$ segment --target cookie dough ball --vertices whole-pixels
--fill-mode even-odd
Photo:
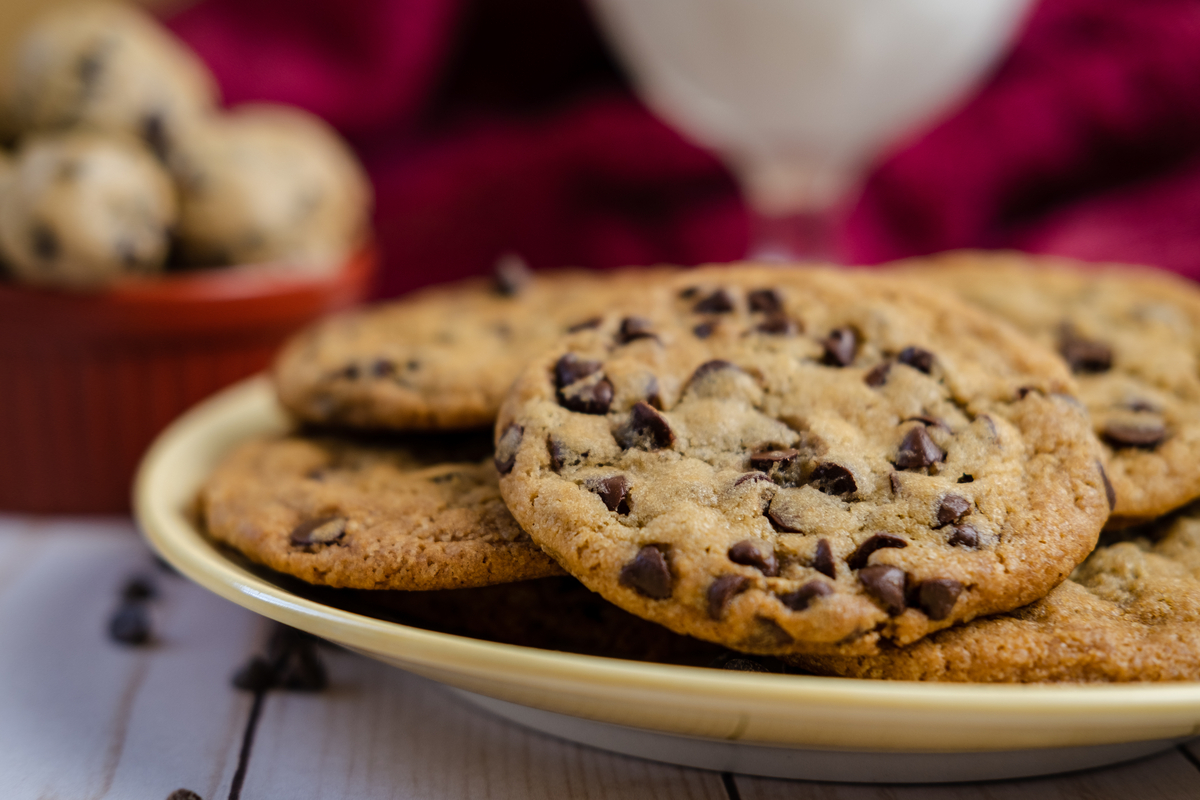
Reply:
[[[133,134],[145,140],[161,157],[169,152],[180,131],[213,110],[217,94],[215,82],[202,61],[175,37],[143,12],[124,5],[94,2],[55,10],[37,19],[17,45],[7,83],[9,114],[15,127],[26,132],[84,126]]]
[[[177,219],[177,204],[170,178],[148,149],[133,139],[108,137],[88,131],[32,137],[22,145],[0,197],[0,250],[13,276],[20,281],[42,285],[80,288],[97,287],[124,275],[159,271],[168,253],[171,229]]]
[[[364,240],[371,201],[370,187],[363,170],[348,147],[328,125],[308,113],[286,106],[251,104],[213,120],[187,137],[172,165],[179,182],[181,206],[179,241],[184,261],[197,264],[234,264],[276,262],[317,267],[332,265]]]

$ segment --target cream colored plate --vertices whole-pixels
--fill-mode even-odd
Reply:
[[[206,541],[185,513],[203,479],[230,447],[252,435],[285,429],[287,423],[264,378],[237,385],[192,410],[164,432],[145,457],[135,487],[135,512],[146,537],[160,554],[187,577],[239,605],[393,665],[450,685],[490,711],[555,735],[630,754],[704,768],[808,779],[895,782],[987,779],[1051,773],[1118,761],[1154,752],[1200,732],[1200,684],[1069,686],[1012,686],[928,684],[745,673],[600,658],[495,643],[424,630],[351,613],[302,598],[238,566]]]

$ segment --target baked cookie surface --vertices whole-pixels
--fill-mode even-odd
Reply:
[[[1064,358],[1077,376],[1080,399],[1085,403],[1104,447],[1108,474],[1116,492],[1113,527],[1154,518],[1200,497],[1200,290],[1189,281],[1149,268],[1098,266],[1086,268],[1074,262],[1016,254],[963,252],[898,264],[906,273],[929,281],[1007,320]]]
[[[907,647],[864,658],[795,656],[795,664],[820,673],[865,678],[985,682],[1104,682],[1200,680],[1200,519],[1194,510],[1149,534],[1098,548],[1070,578],[1043,599],[1014,612],[980,620],[939,633]]]
[[[342,588],[426,590],[481,586],[563,573],[519,528],[500,499],[486,433],[411,438],[373,445],[328,438],[295,435],[251,441],[234,450],[209,479],[201,494],[201,508],[209,536],[242,552],[256,562],[315,584]]]
[[[492,425],[506,390],[525,363],[574,325],[587,324],[612,303],[637,301],[669,272],[662,269],[633,272],[594,273],[579,271],[504,275],[498,280],[477,279],[431,288],[397,301],[328,320],[300,334],[285,347],[273,368],[277,391],[285,406],[304,421],[367,428],[431,429]]]
[[[501,410],[496,431],[501,490],[516,520],[573,575],[615,604],[672,629],[750,652],[874,653],[882,641],[907,643],[959,621],[1027,604],[1060,583],[1091,550],[1109,509],[1097,446],[1066,369],[1054,355],[954,299],[877,277],[816,270],[747,268],[697,270],[675,277],[668,299],[646,317],[617,314],[567,337],[522,372]]]

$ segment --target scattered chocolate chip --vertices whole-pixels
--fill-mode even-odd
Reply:
[[[898,452],[895,464],[898,468],[903,470],[927,467],[944,459],[946,454],[932,439],[927,432],[924,426],[912,428],[903,439]]]
[[[710,337],[717,327],[717,322],[713,321],[707,321],[696,325],[693,329],[693,334],[700,339],[706,339]]]
[[[699,287],[695,286],[690,286],[679,291],[678,298],[686,300],[695,297],[700,291]]]
[[[554,370],[556,388],[562,389],[600,370],[603,365],[598,361],[581,359],[573,353],[567,353],[556,362]]]
[[[728,602],[736,595],[746,590],[751,584],[751,580],[746,576],[734,574],[726,574],[715,579],[707,591],[708,612],[710,617],[715,620],[721,619]]]
[[[371,366],[370,371],[372,375],[377,378],[384,378],[392,376],[396,373],[396,367],[395,363],[389,360],[380,358],[374,361]]]
[[[979,541],[979,535],[977,530],[972,526],[967,524],[952,527],[947,541],[949,545],[966,547],[973,549],[978,547]]]
[[[607,378],[603,378],[571,394],[566,394],[563,390],[559,390],[558,395],[559,404],[569,410],[585,414],[602,415],[607,413],[611,405],[614,393],[613,386]]]
[[[671,596],[673,589],[673,580],[665,556],[658,545],[646,545],[640,549],[635,558],[623,567],[619,576],[619,584],[632,588],[640,594],[653,599],[665,599]]]
[[[653,331],[653,326],[650,320],[636,316],[625,317],[621,324],[617,337],[618,343],[625,344],[638,339],[647,338],[658,339],[657,335]]]
[[[823,363],[830,366],[845,367],[852,364],[857,354],[859,343],[857,331],[849,327],[843,327],[832,330],[827,338],[822,341],[824,349]]]
[[[892,361],[884,361],[872,368],[865,376],[864,380],[867,385],[871,387],[876,388],[885,384],[892,366]]]
[[[853,474],[847,467],[831,462],[824,462],[816,466],[811,475],[811,482],[814,487],[825,494],[834,495],[850,494],[857,490],[856,482]]]
[[[608,510],[623,515],[630,513],[629,498],[629,483],[622,474],[601,479],[592,479],[584,483],[589,490],[598,495]]]
[[[971,513],[972,503],[967,499],[957,495],[950,494],[943,498],[936,513],[937,523],[936,528],[959,523],[963,517]]]
[[[762,472],[769,472],[773,466],[787,467],[793,464],[795,460],[800,454],[798,450],[789,448],[781,450],[771,450],[752,453],[749,458],[751,467]]]
[[[511,472],[515,464],[515,459],[523,438],[523,426],[511,422],[506,428],[497,443],[494,458],[494,464],[497,471],[500,475],[506,475]]]
[[[290,540],[293,545],[302,546],[330,544],[342,538],[345,532],[347,520],[343,517],[335,516],[328,516],[304,521],[297,525],[290,534]]]
[[[782,314],[770,316],[756,326],[754,330],[758,332],[770,335],[793,335],[799,332],[799,327],[796,322]]]
[[[894,471],[889,474],[889,483],[893,494],[899,494],[902,487],[900,474]]]
[[[752,471],[739,476],[734,483],[734,487],[749,482],[762,482],[771,483],[770,478],[764,472],[758,471]]]
[[[602,322],[602,317],[597,316],[585,320],[570,326],[566,329],[568,333],[576,333],[585,330],[598,328]]]
[[[1110,422],[1103,427],[1102,436],[1110,445],[1119,448],[1133,448],[1152,449],[1162,442],[1166,433],[1165,427],[1160,423],[1152,422],[1132,424]]]
[[[820,539],[817,543],[811,567],[815,570],[831,578],[836,578],[836,568],[830,544],[827,539]]]
[[[111,639],[122,644],[135,645],[142,645],[148,643],[151,637],[151,628],[148,610],[142,603],[123,603],[110,619],[108,631]]]
[[[675,443],[675,436],[666,418],[646,402],[638,402],[632,408],[629,420],[614,432],[614,437],[621,446],[626,449],[635,447],[651,451],[670,448]]]
[[[121,590],[121,598],[125,601],[140,601],[154,599],[158,595],[157,587],[153,579],[147,576],[136,576],[127,580]]]
[[[547,448],[551,469],[556,473],[560,472],[565,462],[564,458],[565,454],[564,448],[551,436],[547,436]]]
[[[729,560],[735,563],[756,568],[767,577],[774,577],[778,575],[778,563],[773,550],[768,549],[769,545],[751,540],[742,540],[731,546],[726,554]]]
[[[1116,501],[1116,496],[1114,488],[1102,464],[1097,461],[1097,466],[1100,472],[1110,512],[1115,509]]]
[[[768,288],[750,291],[747,296],[750,312],[762,312],[773,315],[781,313],[783,309],[782,298],[777,290]]]
[[[1106,343],[1081,337],[1071,326],[1065,324],[1060,331],[1059,351],[1074,373],[1100,373],[1108,371],[1112,365],[1112,348]]]
[[[779,600],[787,607],[794,611],[802,611],[808,608],[812,600],[834,594],[834,589],[823,581],[814,580],[804,584],[798,590],[778,596]]]
[[[974,476],[968,473],[963,473],[957,481],[958,484],[966,484],[974,482]]]
[[[347,365],[337,373],[336,377],[348,380],[357,380],[360,376],[360,370],[357,364],[352,363]]]
[[[500,295],[510,297],[519,294],[533,279],[533,274],[525,260],[518,255],[510,253],[502,256],[498,259],[494,267],[495,289]]]
[[[44,261],[53,261],[57,259],[61,251],[60,241],[54,230],[44,223],[39,222],[34,224],[30,230],[31,246],[35,256]]]
[[[933,579],[921,583],[918,590],[918,605],[931,620],[938,621],[943,620],[949,615],[962,591],[964,586],[959,582],[951,579]]]
[[[868,594],[882,603],[890,616],[897,616],[906,610],[905,593],[906,573],[895,566],[875,565],[863,568],[858,574],[859,580]]]
[[[201,796],[194,792],[185,788],[181,788],[172,792],[165,800],[204,800]]]
[[[792,533],[802,533],[799,519],[792,514],[787,508],[779,504],[774,499],[768,509],[767,514],[768,518],[775,530]]]
[[[899,362],[907,365],[925,374],[930,374],[933,365],[934,357],[932,353],[924,349],[913,346],[910,346],[903,349],[899,354],[897,358]]]
[[[255,656],[235,672],[232,678],[232,685],[236,688],[246,691],[255,692],[265,691],[275,685],[277,678],[274,668],[268,661],[260,656]]]
[[[694,305],[693,310],[697,313],[727,313],[734,311],[734,303],[733,299],[727,291],[723,289],[718,289],[708,296],[701,299]]]
[[[856,570],[863,569],[866,565],[871,554],[880,549],[889,548],[905,548],[909,545],[905,540],[892,534],[880,533],[871,536],[862,542],[858,547],[847,559],[847,563],[850,568]]]

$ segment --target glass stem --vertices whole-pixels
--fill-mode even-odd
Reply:
[[[780,215],[769,215],[750,209],[750,229],[751,239],[749,256],[751,260],[772,263],[818,262],[839,263],[839,251],[836,233],[838,216],[834,209],[813,210]]]

